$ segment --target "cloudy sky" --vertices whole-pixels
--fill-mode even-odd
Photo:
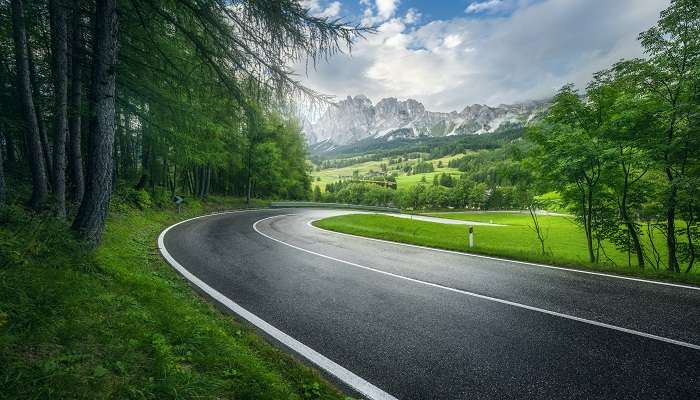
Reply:
[[[321,92],[343,98],[349,95],[364,94],[375,102],[384,97],[413,98],[424,103],[428,109],[436,111],[460,110],[467,104],[478,103],[494,105],[548,97],[564,84],[571,82],[584,87],[593,73],[609,66],[617,60],[642,55],[636,36],[655,23],[661,10],[668,6],[670,0],[342,0],[301,0],[313,14],[378,27],[378,32],[357,43],[350,54],[340,54],[311,71],[300,65],[295,68],[306,85]]]

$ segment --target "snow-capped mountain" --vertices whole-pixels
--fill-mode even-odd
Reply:
[[[310,144],[325,142],[341,145],[353,143],[370,137],[391,139],[401,137],[438,136],[491,133],[505,124],[526,124],[546,109],[547,103],[543,101],[493,107],[476,104],[466,107],[460,112],[453,111],[448,113],[427,111],[421,102],[411,99],[400,101],[395,98],[384,98],[375,105],[365,95],[357,95],[335,103],[313,124],[305,122],[303,128]]]

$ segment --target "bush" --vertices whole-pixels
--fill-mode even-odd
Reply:
[[[134,209],[144,210],[153,207],[153,202],[149,193],[145,189],[138,190],[131,187],[119,187],[115,192],[111,200],[111,206],[114,211],[121,212],[127,212]]]

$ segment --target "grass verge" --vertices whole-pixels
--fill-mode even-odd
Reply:
[[[696,284],[700,284],[700,275],[697,270],[688,274],[675,274],[664,271],[644,270],[618,263],[626,260],[626,255],[612,248],[605,250],[611,260],[602,264],[593,264],[586,261],[586,249],[583,234],[574,223],[565,218],[550,216],[540,218],[548,237],[546,241],[547,254],[542,255],[535,235],[523,220],[529,216],[520,215],[488,213],[478,217],[461,216],[452,218],[514,225],[500,227],[496,226],[475,226],[475,248],[468,248],[467,225],[451,225],[393,217],[384,215],[353,214],[327,218],[314,222],[315,226],[333,231],[386,240],[443,249],[500,257],[531,262],[634,276],[650,279]],[[445,213],[434,216],[445,217]]]
[[[156,246],[156,236],[165,227],[182,219],[211,210],[236,207],[236,202],[220,201],[213,204],[197,205],[182,214],[166,211],[121,209],[110,216],[102,243],[96,251],[88,251],[73,239],[65,223],[49,217],[34,216],[15,208],[4,209],[0,218],[0,398],[60,398],[83,399],[129,398],[146,399],[183,398],[218,399],[344,399],[344,395],[311,369],[266,342],[252,329],[221,313],[199,296],[161,259]]]

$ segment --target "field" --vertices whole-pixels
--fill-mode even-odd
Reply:
[[[311,174],[313,182],[312,186],[317,185],[324,191],[327,184],[352,177],[356,170],[360,176],[369,174],[371,172],[377,172],[381,171],[381,164],[388,164],[389,158],[383,158],[382,160],[359,163],[350,166],[339,168],[331,168],[318,171],[313,171]],[[409,175],[402,171],[398,171],[392,170],[396,165],[389,165],[389,173],[398,172],[397,183],[397,188],[408,188],[420,183],[424,176],[427,183],[431,183],[435,174],[448,173],[458,177],[461,173],[456,169],[447,167],[450,160],[462,157],[462,154],[455,155],[429,160],[435,168],[435,172]],[[417,158],[412,160],[404,161],[400,166],[410,165],[414,165],[419,162]],[[437,168],[440,161],[444,167]]]
[[[216,209],[236,207],[242,204],[226,201],[204,207],[189,203],[183,215],[168,211],[123,209],[110,215],[102,246],[95,253],[84,250],[65,225],[54,218],[43,219],[5,210],[0,219],[0,304],[0,398],[126,399],[176,399],[345,399],[344,395],[330,385],[317,373],[266,342],[254,330],[223,314],[193,291],[161,258],[156,248],[155,238],[162,229],[180,219]]]
[[[600,251],[601,264],[595,265],[588,261],[585,234],[569,217],[557,216],[541,216],[540,221],[544,230],[546,255],[541,254],[540,246],[535,233],[530,227],[531,223],[529,215],[516,213],[467,212],[463,213],[441,213],[429,214],[439,217],[482,222],[491,222],[508,226],[474,226],[475,247],[470,249],[468,245],[467,226],[461,225],[451,225],[397,218],[383,215],[350,215],[328,218],[315,223],[319,227],[335,231],[400,242],[535,262],[579,268],[584,268],[636,275],[657,279],[679,280],[685,282],[700,283],[700,276],[695,269],[690,275],[668,274],[664,271],[655,271],[648,266],[644,272],[634,266],[634,255],[632,258],[633,268],[628,267],[627,253],[617,250],[611,244],[605,243]],[[659,234],[657,248],[662,248]]]
[[[436,172],[410,175],[402,175],[397,178],[397,188],[409,188],[416,185],[420,183],[424,176],[427,184],[432,184],[435,175],[439,175],[443,173],[447,173],[455,177],[459,177],[460,173],[457,169],[449,168],[436,168]]]

